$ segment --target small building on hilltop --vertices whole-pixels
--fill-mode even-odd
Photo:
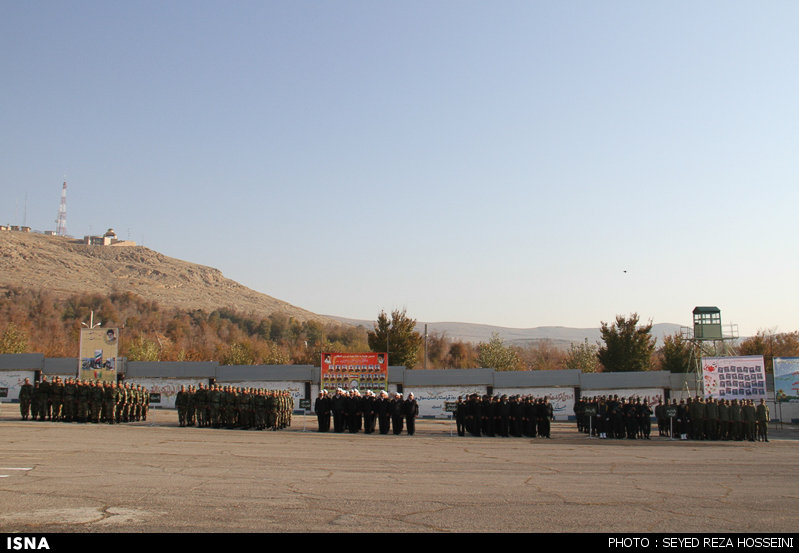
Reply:
[[[113,229],[109,228],[105,234],[101,236],[84,236],[83,243],[87,245],[100,246],[134,246],[137,244],[133,241],[121,240],[117,239],[117,235]]]

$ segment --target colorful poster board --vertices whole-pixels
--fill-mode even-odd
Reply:
[[[340,388],[344,390],[356,389],[361,390],[388,390],[388,356],[384,353],[343,353],[323,352],[321,364],[321,387],[330,391]]]
[[[777,357],[773,359],[774,367],[774,381],[776,401],[781,402],[799,403],[799,357]]]
[[[704,397],[713,397],[717,399],[757,400],[766,398],[765,364],[763,356],[752,356],[726,357],[707,357],[702,359],[704,393]]]
[[[81,329],[78,378],[84,380],[95,380],[111,382],[115,382],[117,369],[116,365],[118,354],[118,329],[114,328],[85,328]]]

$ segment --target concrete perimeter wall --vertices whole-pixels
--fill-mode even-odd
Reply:
[[[450,418],[444,404],[474,393],[485,394],[548,397],[554,408],[556,420],[568,420],[574,417],[573,406],[576,398],[603,395],[635,396],[655,401],[661,398],[678,400],[697,395],[697,382],[694,374],[675,374],[659,371],[627,373],[582,373],[577,370],[504,372],[487,369],[408,370],[403,367],[389,367],[389,393],[413,393],[420,405],[420,416],[430,418]],[[290,390],[297,410],[302,399],[314,400],[319,393],[320,368],[309,365],[278,365],[226,366],[213,362],[127,362],[123,358],[119,364],[124,381],[142,385],[158,395],[160,407],[174,408],[174,394],[181,386],[213,383],[232,386]],[[78,358],[46,358],[41,354],[0,354],[0,402],[18,402],[19,388],[27,377],[33,382],[44,374],[49,380],[56,376],[64,377],[77,376]],[[773,375],[767,375],[768,402],[772,420],[799,421],[799,403],[773,404]]]

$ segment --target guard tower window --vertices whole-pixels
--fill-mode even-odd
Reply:
[[[710,324],[721,324],[720,313],[698,313],[694,315],[694,323],[697,324],[707,325]]]

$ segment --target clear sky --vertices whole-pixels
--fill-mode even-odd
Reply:
[[[799,330],[799,216],[799,1],[640,2],[636,1],[266,1],[3,1],[0,5],[0,222],[54,231],[63,179],[68,180],[68,232],[77,238],[114,228],[118,235],[174,257],[214,267],[251,288],[321,314],[374,320],[379,311],[405,307],[419,322],[460,321],[522,328],[540,326],[596,327],[620,314],[638,313],[643,320],[689,325],[695,305],[718,305],[724,323],[737,323],[742,336],[762,329]]]

